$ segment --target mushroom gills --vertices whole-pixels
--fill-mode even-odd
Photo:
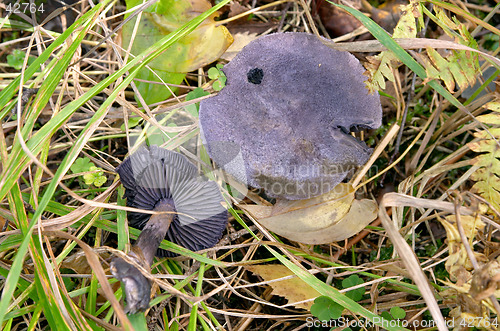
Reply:
[[[227,223],[227,211],[221,204],[224,200],[216,183],[199,176],[196,168],[184,155],[155,146],[148,148],[142,147],[125,159],[116,169],[125,190],[128,207],[158,212],[153,214],[137,212],[128,212],[128,225],[143,230],[126,258],[115,258],[111,263],[111,270],[114,276],[124,284],[127,304],[126,311],[130,313],[146,310],[149,306],[151,293],[150,266],[155,255],[162,256],[175,256],[175,253],[159,249],[160,242],[165,239],[191,250],[196,251],[212,247],[218,242]]]
[[[370,127],[365,125],[359,124],[353,124],[348,127],[342,126],[338,126],[337,128],[346,134],[355,133],[362,131],[371,129]]]

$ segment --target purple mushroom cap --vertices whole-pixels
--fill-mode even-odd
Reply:
[[[254,187],[264,189],[268,196],[295,200],[313,197],[331,190],[359,165],[365,164],[373,151],[349,133],[362,128],[374,129],[381,125],[382,113],[379,95],[370,94],[365,84],[364,68],[352,54],[335,50],[326,46],[314,35],[303,33],[280,33],[259,38],[245,47],[223,70],[227,77],[226,86],[215,96],[202,101],[200,105],[200,126],[209,155],[221,167],[240,181]]]

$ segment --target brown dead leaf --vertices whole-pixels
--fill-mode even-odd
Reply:
[[[446,230],[449,249],[449,257],[445,264],[445,267],[449,273],[452,281],[457,282],[457,286],[460,286],[468,282],[472,276],[470,272],[473,268],[472,264],[463,245],[457,226],[455,215],[446,216],[446,220],[439,218],[438,219]],[[479,230],[483,230],[485,225],[479,217],[462,215],[461,218],[461,223],[465,234],[468,239],[473,239]],[[473,252],[479,262],[488,260],[487,258],[481,253]]]
[[[1,232],[4,228],[6,223],[6,220],[2,217],[0,215],[0,230]]]
[[[378,7],[379,8],[373,7],[371,9],[371,18],[378,24],[391,34],[401,17],[403,11],[400,7],[408,4],[408,1],[402,0],[391,0]]]
[[[474,274],[472,279],[470,293],[475,300],[480,301],[488,298],[489,296],[494,295],[497,290],[500,286],[500,265],[497,260],[494,260],[484,265],[478,270]]]
[[[345,35],[355,30],[361,26],[361,23],[355,18],[351,15],[344,11],[324,1],[318,1],[318,13],[321,21],[331,37],[337,37]]]
[[[221,58],[225,60],[230,61],[247,45],[258,37],[257,33],[250,33],[247,31],[243,32],[233,34],[233,42],[229,48],[222,54]]]
[[[307,244],[324,244],[345,239],[357,233],[377,217],[377,204],[370,200],[354,200],[354,191],[351,185],[343,183],[337,186],[334,190],[320,196],[309,199],[292,201],[286,200],[278,200],[274,206],[240,206],[245,210],[252,214],[258,222],[271,231],[279,235],[294,241]]]
[[[84,252],[80,251],[65,258],[62,263],[60,267],[73,270],[77,274],[92,274],[92,269]],[[109,257],[109,253],[100,253],[101,257],[105,259]]]
[[[284,297],[292,304],[298,302],[310,299],[313,299],[321,295],[321,294],[298,277],[292,278],[269,283],[273,290],[272,294]],[[288,268],[282,265],[273,264],[271,265],[254,265],[245,267],[246,269],[263,278],[264,281],[269,281],[288,276],[295,275]],[[294,307],[309,310],[314,302],[308,301],[310,302],[294,304]]]

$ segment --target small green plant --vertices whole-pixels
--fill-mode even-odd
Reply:
[[[71,165],[70,169],[73,173],[77,173],[86,172],[90,170],[90,167],[94,166],[94,165],[87,156],[82,158],[80,158],[76,159],[72,166]]]
[[[320,320],[324,321],[327,320],[336,319],[340,318],[344,309],[341,305],[332,300],[330,297],[325,296],[321,296],[316,298],[311,308],[311,313]],[[347,288],[362,284],[364,282],[358,275],[352,275],[342,281],[342,287]],[[361,300],[365,292],[365,288],[360,288],[352,290],[345,293],[347,297],[355,301]]]
[[[208,77],[213,80],[215,80],[213,84],[213,87],[215,91],[219,91],[226,86],[225,85],[227,79],[223,71],[222,72],[223,65],[221,64],[217,64],[216,67],[213,67],[208,70]]]
[[[392,258],[393,248],[393,246],[389,246],[391,247],[381,247],[380,250],[380,254],[379,261],[381,261],[388,260]],[[370,261],[375,261],[377,257],[377,253],[379,253],[375,250],[370,252]]]
[[[142,120],[142,118],[140,117],[130,117],[127,122],[128,125],[127,125],[129,129],[130,129],[138,125]],[[121,126],[121,130],[124,131],[125,131],[126,127],[124,122]]]
[[[333,319],[337,319],[341,317],[344,308],[330,298],[326,296],[321,296],[316,298],[313,305],[311,307],[311,314],[318,318],[319,320],[323,321],[327,321]]]
[[[7,55],[7,64],[17,70],[21,70],[23,66],[25,54],[26,53],[19,49],[14,49],[11,54]],[[28,60],[28,67],[35,59],[35,57],[29,55]]]
[[[185,100],[188,101],[196,99],[211,94],[200,87],[197,87],[197,88],[189,92],[186,96]],[[197,103],[185,106],[186,111],[195,117],[198,117],[199,103],[198,101]],[[214,69],[218,70],[216,68],[210,68]],[[224,77],[224,82],[225,80],[225,75]],[[210,74],[210,70],[209,71],[209,76]],[[222,75],[224,75],[223,72]],[[215,82],[214,85],[215,87]]]
[[[97,187],[101,187],[107,180],[107,178],[104,174],[104,170],[95,166],[88,157],[78,158],[71,167],[70,170],[74,173],[92,172],[83,175],[83,180],[86,185],[89,186],[93,185]]]
[[[90,167],[89,171],[93,171],[90,173],[88,173],[83,176],[86,185],[93,185],[97,187],[101,187],[106,181],[108,177],[104,176],[104,172],[102,168],[99,168],[95,166],[91,166],[93,167]]]
[[[399,307],[395,306],[391,308],[389,312],[387,311],[382,312],[381,315],[383,317],[388,320],[400,320],[405,318],[406,317],[406,313],[404,309],[403,309]]]
[[[364,281],[358,276],[356,275],[352,275],[342,281],[342,284],[343,288],[348,288],[359,285],[364,283]],[[362,298],[365,292],[365,288],[363,287],[359,287],[361,288],[354,289],[349,291],[345,293],[345,295],[355,301],[360,301]]]

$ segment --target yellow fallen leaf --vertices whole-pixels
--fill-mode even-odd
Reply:
[[[273,206],[255,205],[241,205],[240,208],[248,212],[256,219],[260,219],[270,217],[272,213]]]
[[[342,183],[338,185],[336,189],[320,196],[309,199],[292,201],[279,199],[273,207],[249,205],[240,207],[252,214],[257,220],[261,224],[269,230],[288,239],[305,244],[324,244],[345,239],[357,233],[376,218],[377,212],[377,204],[370,200],[354,200],[354,191],[351,185]]]
[[[233,35],[233,42],[225,52],[221,55],[221,59],[223,59],[227,61],[231,61],[242,49],[252,41],[258,38],[257,33],[240,32]]]
[[[309,209],[301,210],[301,216],[296,212],[287,213],[265,219],[257,220],[266,228],[277,234],[293,241],[308,244],[324,244],[342,240],[352,236],[360,231],[376,218],[377,214],[377,205],[374,201],[368,200],[354,200],[348,212],[343,217],[336,217],[334,210],[329,213],[322,213],[328,208],[316,209]],[[324,224],[320,228],[317,224]],[[342,211],[346,206],[341,207]]]
[[[273,290],[272,294],[284,297],[292,304],[298,302],[310,299],[313,299],[321,295],[321,294],[298,277],[288,279],[269,283]],[[287,276],[294,275],[293,272],[283,265],[272,264],[270,265],[256,265],[244,267],[249,271],[262,277],[264,281],[269,281]],[[294,307],[309,310],[314,302],[310,301],[303,303],[297,303]]]
[[[473,267],[461,239],[458,229],[455,215],[449,215],[444,220],[438,217],[438,219],[445,229],[447,236],[449,251],[449,257],[445,264],[445,269],[449,272],[451,280],[455,282],[460,286],[470,280]],[[461,218],[461,223],[466,237],[471,241],[476,236],[478,231],[482,231],[485,225],[483,221],[478,217],[462,215]],[[481,253],[473,252],[476,258],[480,262],[487,261],[487,258]]]

